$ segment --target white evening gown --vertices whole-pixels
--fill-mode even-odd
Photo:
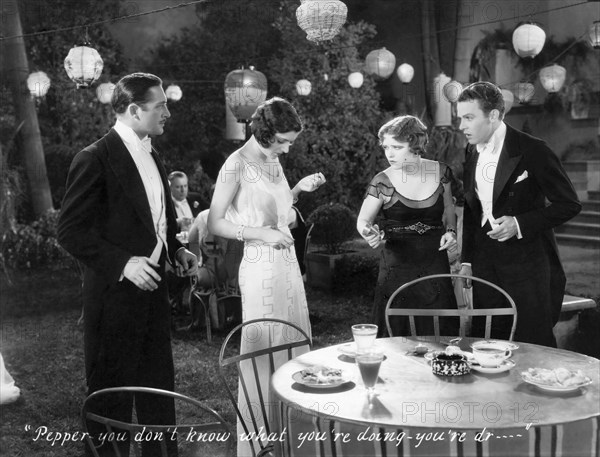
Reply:
[[[264,318],[276,318],[291,322],[300,327],[310,336],[311,332],[305,290],[294,248],[276,249],[261,242],[249,240],[245,243],[243,258],[239,270],[239,282],[242,298],[242,321]],[[292,208],[293,196],[280,164],[276,164],[280,178],[276,179],[270,174],[264,172],[256,165],[244,160],[244,166],[241,176],[240,187],[226,216],[229,221],[251,227],[276,227],[283,232],[290,234],[288,225],[295,219],[295,213]],[[246,328],[241,341],[241,354],[293,340],[300,335],[291,335],[287,332],[283,333],[280,325],[268,325]],[[268,360],[265,356],[259,363],[258,372],[264,375],[261,384],[265,401],[274,406],[269,390],[269,367]],[[252,456],[249,444],[239,439],[243,431],[241,424],[238,420],[238,457]],[[259,399],[256,387],[250,386],[253,407],[258,413]],[[249,414],[241,392],[237,396],[242,414]],[[241,366],[242,371],[252,371],[251,363]],[[283,358],[275,361],[275,369],[286,361]],[[271,414],[268,422],[275,427],[275,415]],[[299,355],[309,349],[300,348],[293,356]],[[235,159],[236,151],[227,161]]]
[[[2,355],[0,353],[0,404],[6,404],[11,403],[17,400],[20,394],[20,389],[16,387],[13,379],[6,369]]]

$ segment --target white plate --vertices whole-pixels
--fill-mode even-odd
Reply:
[[[322,389],[332,388],[337,387],[350,381],[345,375],[343,371],[342,372],[341,378],[331,382],[325,383],[320,383],[308,380],[304,380],[302,376],[302,370],[297,372],[292,375],[292,379],[296,382],[303,385],[311,388]]]
[[[504,340],[497,340],[492,339],[488,340],[479,340],[471,344],[471,347],[476,344],[488,343],[492,343],[497,345],[502,346],[506,349],[513,351],[519,348],[519,345],[513,342]]]
[[[551,392],[562,392],[566,393],[575,391],[580,388],[588,385],[592,383],[592,380],[588,377],[586,377],[584,382],[576,385],[567,386],[557,385],[545,384],[538,382],[523,374],[522,373],[522,378],[525,382],[535,386],[543,390]]]
[[[509,370],[515,366],[515,362],[509,359],[503,361],[499,366],[495,367],[484,367],[480,365],[474,360],[470,362],[471,369],[483,373],[488,374],[492,374],[501,373]]]

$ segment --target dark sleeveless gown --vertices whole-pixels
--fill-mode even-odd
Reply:
[[[398,287],[416,278],[439,273],[451,273],[446,250],[439,251],[440,238],[446,232],[441,219],[444,211],[443,184],[451,181],[451,170],[447,165],[440,163],[441,182],[435,192],[425,200],[411,200],[399,194],[386,174],[382,172],[376,175],[369,185],[366,194],[383,200],[383,217],[379,226],[385,233],[385,244],[382,250],[372,315],[372,321],[379,326],[379,337],[388,336],[385,318],[385,310],[388,299]],[[410,287],[394,299],[394,307],[419,308],[457,308],[452,281],[448,277],[423,282]],[[401,317],[391,317],[390,322],[394,336],[410,335],[408,319]],[[442,335],[458,335],[459,322],[457,318],[441,319],[440,326]],[[429,318],[417,318],[416,322],[417,335],[434,335],[433,320]],[[412,230],[406,227],[412,226]]]

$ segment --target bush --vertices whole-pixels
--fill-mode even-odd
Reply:
[[[379,269],[379,259],[377,256],[352,254],[354,255],[345,255],[335,263],[335,271],[333,279],[333,293],[349,296],[361,295],[364,296],[373,296]]]
[[[55,210],[49,210],[37,220],[30,224],[15,224],[14,228],[6,232],[1,238],[0,265],[4,270],[11,269],[23,270],[46,266],[52,264],[66,265],[70,263],[70,257],[58,243],[56,236],[56,229],[59,212]]]
[[[325,246],[327,253],[334,254],[341,252],[341,245],[345,242],[353,238],[355,234],[356,217],[351,210],[347,206],[337,203],[329,203],[317,207],[310,215],[307,220],[308,224],[314,224],[311,234],[311,242],[320,245]]]

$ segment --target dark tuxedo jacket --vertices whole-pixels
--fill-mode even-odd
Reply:
[[[549,258],[551,267],[552,306],[552,316],[555,323],[558,319],[563,298],[566,279],[559,257],[553,228],[569,220],[579,213],[581,206],[573,186],[558,158],[544,141],[519,131],[507,125],[507,132],[496,170],[493,191],[493,217],[514,216],[517,220],[524,239],[519,240],[516,236],[503,243],[505,249],[519,250],[526,243],[537,237],[541,237]],[[465,204],[464,211],[462,262],[472,262],[474,251],[479,248],[474,242],[476,231],[481,229],[482,208],[476,192],[475,176],[478,154],[474,145],[468,145],[464,173]],[[525,179],[518,179],[526,175]]]
[[[120,326],[124,332],[131,332],[132,339],[145,332],[139,323],[126,324],[131,320],[138,319],[144,321],[142,302],[164,303],[167,322],[158,324],[170,349],[170,339],[168,318],[170,314],[166,289],[155,292],[143,292],[125,278],[119,282],[123,269],[131,256],[150,256],[156,245],[157,241],[150,208],[143,183],[132,157],[117,132],[112,128],[109,133],[77,154],[71,164],[58,227],[58,240],[66,250],[85,265],[84,288],[86,371],[88,379],[95,366],[98,353],[107,349],[99,348],[106,326]],[[154,155],[165,193],[167,227],[168,259],[174,259],[176,251],[183,246],[176,240],[177,224],[166,175],[163,165]],[[125,347],[113,350],[126,352],[131,348]]]

